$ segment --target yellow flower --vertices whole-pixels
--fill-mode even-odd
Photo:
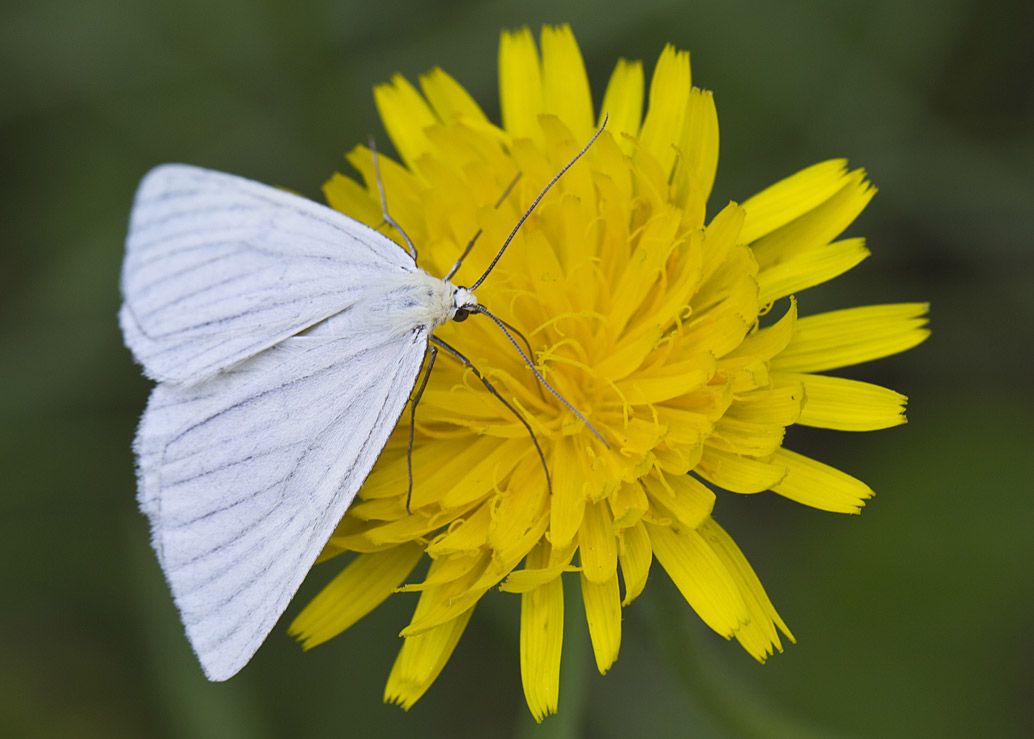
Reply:
[[[402,161],[380,160],[390,213],[417,245],[423,269],[444,276],[475,233],[481,234],[452,282],[470,286],[545,183],[590,139],[606,111],[610,118],[602,135],[539,204],[477,294],[479,301],[527,336],[538,371],[608,439],[608,450],[577,417],[541,388],[506,337],[484,317],[442,327],[437,334],[471,360],[530,423],[543,449],[553,483],[551,491],[526,428],[459,363],[440,357],[417,411],[411,513],[406,509],[408,420],[406,416],[323,554],[359,553],[290,626],[307,648],[332,638],[397,591],[421,594],[386,688],[385,699],[409,708],[440,674],[481,597],[492,588],[521,595],[520,656],[525,697],[536,720],[557,710],[564,599],[562,572],[577,571],[598,669],[605,673],[619,654],[622,609],[641,594],[655,558],[706,624],[762,661],[791,636],[742,553],[713,517],[716,489],[744,493],[772,492],[823,510],[856,514],[873,493],[864,482],[782,447],[785,428],[795,423],[842,430],[871,430],[903,423],[904,396],[871,384],[816,374],[906,350],[926,338],[923,304],[880,305],[798,318],[794,294],[849,270],[868,255],[862,238],[837,239],[875,193],[862,172],[839,160],[817,164],[707,219],[705,211],[717,165],[718,127],[712,94],[691,86],[689,54],[665,47],[652,76],[645,118],[643,65],[619,60],[598,114],[594,114],[585,67],[570,29],[546,27],[539,55],[530,32],[504,33],[499,54],[502,127],[493,124],[460,85],[438,68],[420,78],[422,95],[401,76],[374,90],[378,109]],[[336,174],[324,188],[330,205],[375,227],[382,222],[370,151],[359,146],[347,156],[366,184]],[[425,554],[431,563],[421,582],[406,581]],[[758,323],[775,303],[780,318]]]

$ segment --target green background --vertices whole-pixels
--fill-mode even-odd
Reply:
[[[1031,267],[1034,148],[1032,102],[1031,4],[962,0],[856,3],[641,0],[624,4],[523,0],[518,3],[310,2],[47,0],[4,3],[0,16],[0,381],[0,473],[0,735],[17,737],[538,736],[802,736],[1033,736],[1034,505],[1032,501]],[[905,355],[859,367],[849,375],[886,384],[910,395],[910,425],[872,434],[790,432],[788,445],[864,478],[879,494],[859,518],[817,513],[773,496],[722,496],[715,516],[739,542],[800,642],[762,666],[706,630],[655,565],[646,595],[625,611],[622,656],[606,677],[596,674],[577,600],[570,596],[559,716],[537,727],[524,706],[518,670],[518,598],[496,592],[486,597],[443,675],[410,713],[381,703],[382,689],[416,596],[398,596],[344,635],[306,654],[285,635],[286,617],[246,669],[226,684],[207,684],[187,644],[135,505],[131,440],[149,388],[122,344],[116,321],[119,271],[131,194],[145,170],[164,161],[185,161],[292,188],[316,199],[327,176],[346,167],[341,154],[373,132],[389,151],[372,102],[371,87],[397,71],[411,78],[437,64],[452,73],[497,120],[496,59],[499,29],[570,21],[586,59],[597,104],[617,57],[640,58],[650,70],[666,41],[692,52],[694,83],[715,91],[721,127],[721,159],[710,213],[816,161],[840,155],[865,168],[881,191],[849,233],[866,236],[874,255],[844,278],[801,295],[801,314],[861,304],[930,300],[934,337]],[[317,568],[287,612],[288,619],[339,567]]]

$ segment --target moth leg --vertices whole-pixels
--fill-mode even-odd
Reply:
[[[406,503],[407,514],[411,514],[410,508],[413,485],[412,455],[415,429],[415,415],[416,409],[428,382],[438,351],[437,346],[430,346],[428,362],[420,384],[411,399],[411,410],[408,447],[407,452],[408,484]]]
[[[508,325],[489,311],[482,305],[475,305],[469,312],[478,313],[488,316],[503,332],[541,384],[545,387],[576,416],[580,419],[593,434],[609,449],[610,445],[598,430],[568,401],[555,389],[548,383],[521,348],[517,342],[507,329]]]
[[[369,139],[369,148],[371,152],[376,182],[378,189],[381,204],[384,223],[393,228],[401,235],[407,245],[407,249],[412,256],[415,264],[417,257],[417,251],[415,246],[410,238],[402,228],[389,214],[386,200],[386,196],[382,178],[380,172],[378,156],[374,139],[372,134]]]
[[[502,396],[490,382],[465,356],[445,342],[435,336],[430,336],[429,341],[441,348],[451,355],[472,371],[490,393],[494,395],[502,404],[508,408],[527,430],[534,444],[545,474],[548,491],[552,494],[551,480],[543,451],[530,425],[513,406],[506,400]]]

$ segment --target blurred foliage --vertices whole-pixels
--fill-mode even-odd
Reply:
[[[199,0],[164,3],[105,0],[11,0],[0,11],[0,215],[0,352],[3,494],[0,498],[0,735],[16,737],[522,736],[738,736],[692,682],[703,679],[728,702],[832,736],[1031,736],[1034,529],[1030,287],[1034,154],[1033,5],[957,0],[883,0],[867,3],[647,0],[615,6],[575,0],[455,3]],[[622,655],[607,677],[596,675],[579,604],[569,601],[560,715],[535,726],[523,705],[517,655],[518,599],[500,592],[485,599],[443,676],[409,714],[381,703],[382,688],[416,596],[397,597],[332,643],[303,654],[279,626],[250,666],[227,684],[206,683],[184,638],[135,504],[131,438],[148,389],[120,339],[115,317],[125,224],[135,184],[148,168],[163,161],[185,161],[289,187],[314,198],[351,146],[373,131],[389,151],[372,102],[371,87],[398,71],[411,78],[437,64],[449,71],[497,118],[495,59],[500,28],[570,21],[583,49],[597,102],[618,55],[653,63],[666,41],[693,52],[694,83],[716,91],[723,146],[712,210],[816,161],[841,155],[866,168],[881,192],[850,233],[866,236],[874,255],[851,274],[802,296],[801,313],[887,301],[931,300],[934,338],[914,351],[848,373],[910,394],[910,425],[869,435],[791,432],[790,445],[862,477],[880,493],[859,519],[817,513],[771,496],[723,496],[715,515],[744,549],[800,642],[762,667],[706,630],[656,568],[645,596],[626,611]],[[334,563],[317,569],[296,600],[303,602],[338,570]]]

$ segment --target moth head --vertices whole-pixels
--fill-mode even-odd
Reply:
[[[478,304],[476,296],[467,288],[459,287],[455,289],[454,298],[454,312],[452,318],[453,321],[461,322],[467,319],[471,312],[475,312]]]

